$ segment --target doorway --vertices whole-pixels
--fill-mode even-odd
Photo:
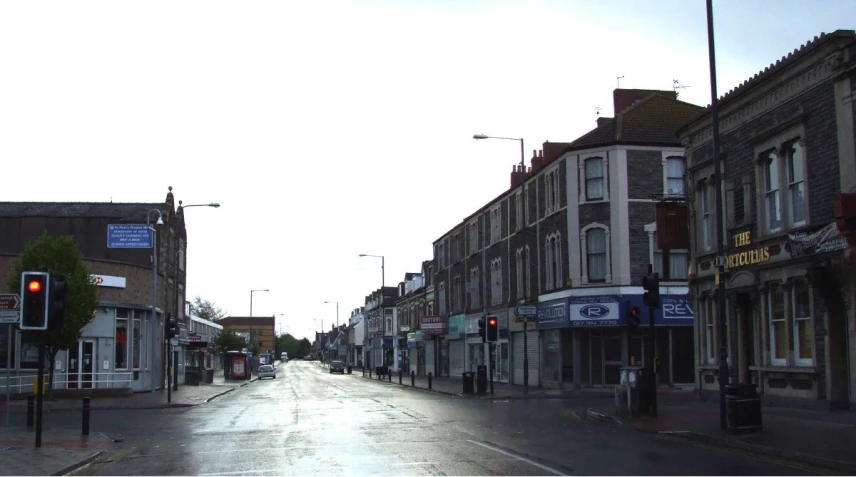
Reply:
[[[497,342],[492,346],[493,350],[492,360],[494,380],[500,382],[508,382],[509,376],[509,346],[508,342]]]
[[[95,367],[95,342],[92,340],[80,340],[74,346],[69,349],[68,389],[90,389],[93,387]]]

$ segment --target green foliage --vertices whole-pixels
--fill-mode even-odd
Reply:
[[[300,340],[287,333],[277,337],[276,344],[276,359],[280,357],[282,352],[288,353],[289,359],[299,359],[308,354],[311,349],[311,343],[305,338]]]
[[[192,305],[192,314],[201,318],[211,321],[216,321],[225,316],[225,312],[213,302],[207,300],[203,300],[200,296],[196,296]]]
[[[237,335],[235,331],[227,329],[223,329],[216,337],[214,340],[215,351],[219,353],[224,353],[228,351],[240,351],[247,346],[245,338],[241,336]]]
[[[99,303],[97,287],[90,279],[90,271],[84,260],[74,236],[51,237],[46,232],[35,240],[28,244],[15,265],[15,271],[8,284],[10,293],[20,294],[21,274],[25,271],[46,271],[53,275],[60,275],[66,278],[66,294],[64,327],[48,331],[46,338],[46,352],[50,374],[50,385],[52,389],[53,371],[56,356],[59,351],[69,349],[79,341],[84,327],[93,320]],[[23,338],[28,341],[38,340],[39,332],[25,332]]]

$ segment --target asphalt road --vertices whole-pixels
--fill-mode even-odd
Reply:
[[[258,381],[215,400],[193,408],[165,410],[105,411],[93,415],[93,428],[122,440],[116,449],[97,462],[78,471],[79,475],[572,475],[808,475],[810,471],[747,455],[710,448],[579,419],[586,404],[572,400],[546,399],[487,401],[443,395],[365,379],[360,375],[331,375],[316,363],[299,361],[280,366],[276,380]],[[63,425],[61,413],[49,416],[54,425]]]

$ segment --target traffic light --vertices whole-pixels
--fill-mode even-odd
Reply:
[[[641,315],[641,310],[637,307],[632,305],[632,304],[628,299],[627,304],[627,323],[631,328],[635,328],[640,325]]]
[[[64,325],[65,313],[66,280],[62,277],[50,277],[50,307],[49,328],[56,330],[62,329]]]
[[[47,330],[49,319],[49,308],[50,275],[45,272],[23,272],[21,279],[21,305],[20,328],[23,330]]]
[[[166,315],[165,326],[165,339],[168,340],[175,337],[179,336],[179,331],[177,322],[172,317],[169,313]]]
[[[659,285],[659,277],[657,273],[652,273],[642,278],[642,285],[645,292],[643,296],[643,301],[645,305],[654,308],[659,308],[660,304]]]
[[[483,317],[479,318],[478,324],[479,330],[479,334],[482,339],[482,343],[487,341],[486,330],[486,319],[483,315]]]
[[[487,319],[487,342],[494,342],[498,341],[498,321],[496,316],[489,316]]]

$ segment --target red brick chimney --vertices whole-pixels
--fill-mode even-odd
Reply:
[[[533,156],[531,160],[531,172],[536,173],[542,168],[545,162],[542,151],[533,150]]]
[[[510,186],[512,189],[524,182],[527,176],[527,171],[525,166],[518,165],[514,165],[511,173],[510,180],[511,178]]]

